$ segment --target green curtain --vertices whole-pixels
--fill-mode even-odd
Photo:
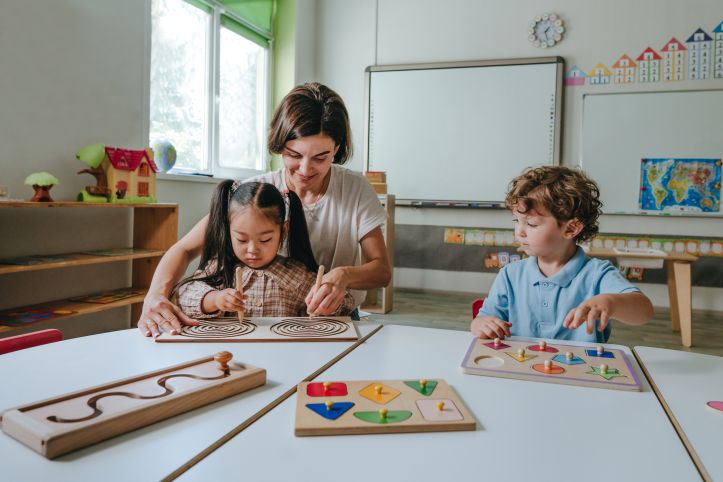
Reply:
[[[272,27],[274,4],[274,0],[216,0],[221,4],[229,11],[254,27],[254,29],[230,16],[225,14],[221,14],[221,25],[226,28],[267,49],[272,38]],[[210,13],[212,10],[210,4],[201,0],[184,0],[188,3]]]
[[[224,14],[225,15],[221,15],[221,25],[226,28],[265,48],[269,47],[269,39],[237,21],[234,19]]]

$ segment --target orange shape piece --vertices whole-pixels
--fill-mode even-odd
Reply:
[[[552,364],[550,368],[548,369],[545,368],[544,364],[536,364],[531,367],[537,371],[544,374],[558,375],[564,373],[565,369],[558,365]]]
[[[385,404],[397,397],[401,392],[391,387],[385,385],[381,383],[376,382],[367,386],[358,392],[361,396],[381,405]],[[381,387],[381,393],[377,393],[376,387]]]

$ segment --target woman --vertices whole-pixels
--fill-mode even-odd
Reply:
[[[295,88],[284,98],[274,114],[268,139],[269,152],[282,155],[283,168],[248,180],[271,183],[283,191],[294,191],[302,201],[309,230],[310,241],[317,263],[328,268],[318,291],[314,286],[306,297],[308,312],[315,315],[327,315],[336,311],[343,301],[347,288],[351,290],[358,305],[364,300],[364,290],[386,286],[391,278],[391,269],[380,225],[386,221],[386,213],[371,186],[362,175],[341,167],[351,156],[352,148],[347,110],[340,96],[327,87],[317,83],[309,83]],[[200,255],[208,220],[206,216],[187,234],[170,248],[157,266],[137,327],[146,336],[157,335],[162,330],[176,335],[184,324],[196,324],[168,299],[171,289],[184,272],[191,261]],[[360,264],[359,247],[365,262]]]

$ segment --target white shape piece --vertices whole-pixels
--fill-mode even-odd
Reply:
[[[417,400],[416,403],[420,412],[425,420],[431,422],[437,422],[458,421],[465,420],[461,413],[452,400],[446,399],[425,399],[423,400]],[[436,405],[440,402],[444,402],[444,408],[440,411]]]

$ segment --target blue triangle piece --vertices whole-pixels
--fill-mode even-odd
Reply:
[[[331,409],[327,408],[326,404],[322,403],[306,404],[306,407],[315,412],[319,415],[329,420],[336,420],[354,406],[354,402],[334,402]]]

